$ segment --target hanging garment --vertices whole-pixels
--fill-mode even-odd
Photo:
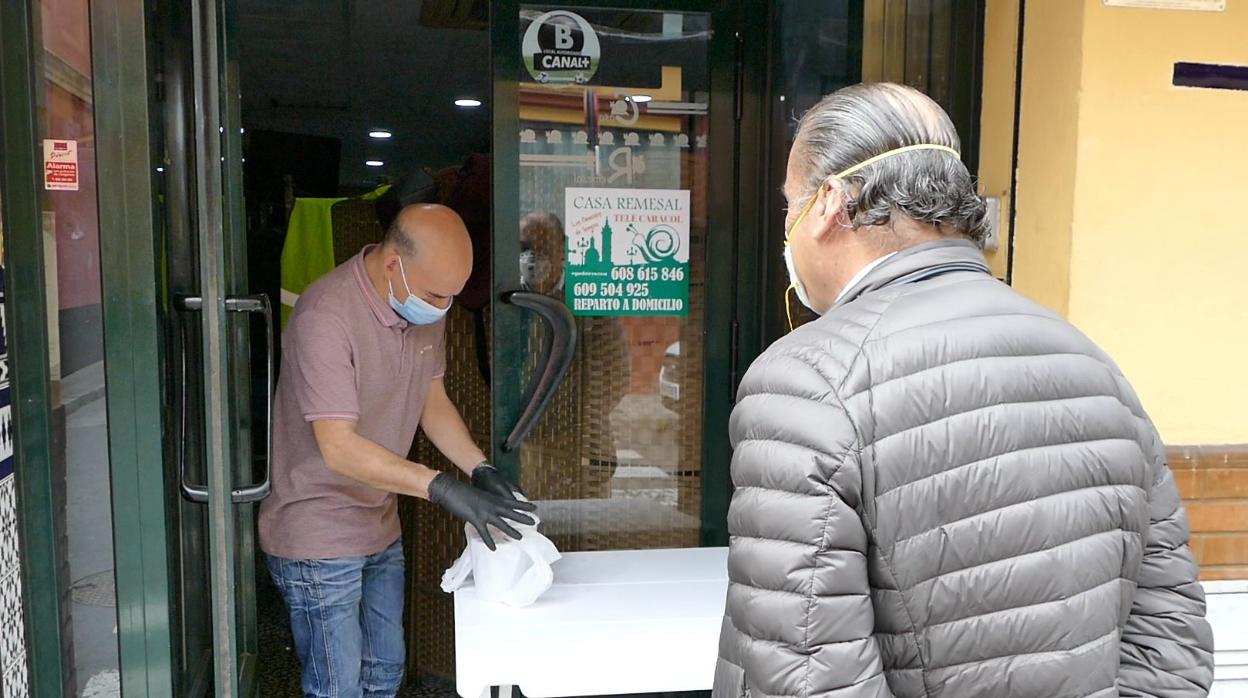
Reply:
[[[297,198],[291,214],[281,256],[281,325],[284,330],[296,302],[305,289],[315,281],[336,266],[334,217],[332,212],[334,205],[347,200],[347,197],[334,198]],[[359,198],[371,202],[390,188],[388,184]]]

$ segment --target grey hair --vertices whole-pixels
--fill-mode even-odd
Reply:
[[[795,138],[792,157],[797,158],[803,191],[812,196],[829,177],[892,149],[921,144],[945,145],[960,151],[960,139],[949,117],[937,103],[913,88],[891,83],[864,83],[843,88],[827,96],[802,116]],[[942,150],[918,150],[887,157],[844,177],[850,198],[847,209],[851,227],[887,225],[895,212],[942,230],[956,232],[982,246],[987,233],[986,204],[976,193],[974,180],[960,158]]]

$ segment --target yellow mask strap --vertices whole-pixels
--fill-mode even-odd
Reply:
[[[811,197],[809,201],[794,221],[793,225],[785,232],[785,245],[788,245],[791,237],[792,231],[795,230],[812,208],[818,197],[818,189]]]
[[[860,170],[883,159],[899,154],[922,150],[934,150],[946,152],[960,158],[960,153],[952,147],[935,144],[917,144],[893,149],[872,157],[848,168],[834,175],[837,178],[842,178]]]
[[[835,178],[842,178],[859,171],[879,161],[899,154],[923,150],[934,150],[948,153],[960,158],[960,153],[952,147],[936,144],[917,144],[893,149],[872,157],[848,168],[834,175]],[[812,208],[818,196],[818,190],[816,190],[793,224],[786,232],[785,241],[787,246],[792,233]]]
[[[784,296],[784,300],[787,319],[788,319],[789,331],[792,332],[795,328],[790,299],[791,294],[796,288],[796,284],[790,284],[786,290]]]

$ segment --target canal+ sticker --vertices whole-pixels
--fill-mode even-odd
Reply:
[[[540,83],[556,84],[560,83],[587,84],[597,71],[601,53],[599,40],[591,24],[578,14],[560,10],[545,13],[533,20],[525,32],[522,41],[522,50],[525,66],[534,80]]]

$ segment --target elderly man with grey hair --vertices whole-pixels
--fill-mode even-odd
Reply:
[[[729,590],[715,685],[715,698],[782,696],[993,698],[1206,696],[1212,680],[1212,637],[1188,539],[1188,524],[1157,433],[1128,382],[1108,356],[1065,320],[992,278],[981,253],[986,209],[958,155],[958,134],[939,105],[915,90],[894,84],[863,84],[830,94],[802,118],[790,156],[784,192],[789,200],[785,255],[795,296],[822,317],[779,340],[754,363],[743,382],[732,420],[734,494],[730,510]]]

